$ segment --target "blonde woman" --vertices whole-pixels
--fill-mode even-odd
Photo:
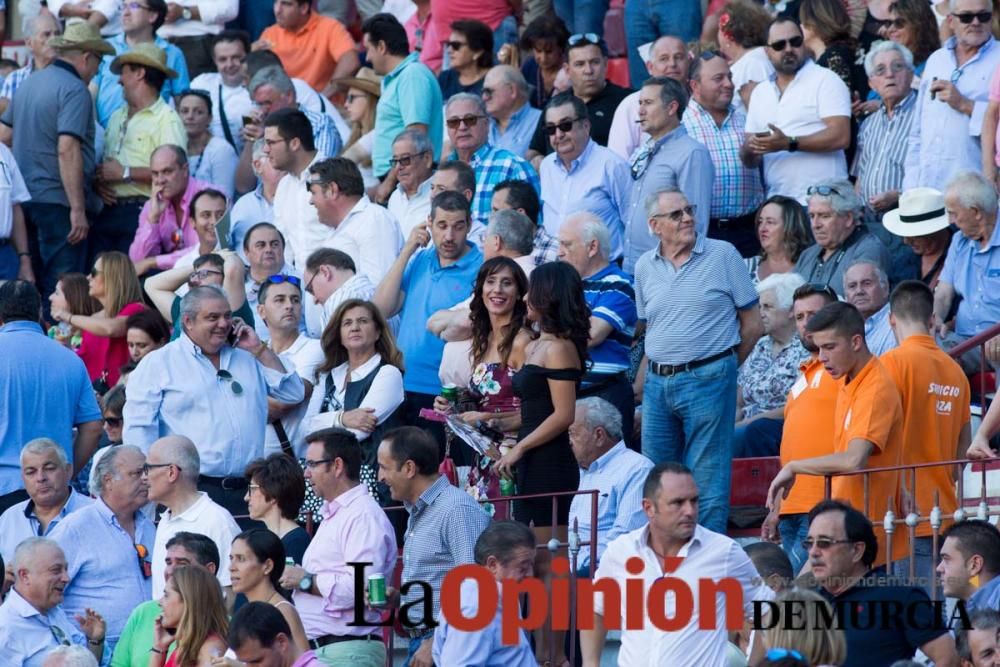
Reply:
[[[811,628],[808,632],[784,628],[782,622],[764,632],[764,642],[768,650],[796,652],[801,655],[806,663],[818,667],[838,667],[843,664],[847,656],[846,638],[843,630],[835,628],[823,629],[828,625],[823,622],[821,614],[828,618],[833,618],[832,606],[819,594],[808,589],[792,588],[778,594],[773,602],[781,609],[785,609],[787,603],[802,610],[802,624],[795,627]]]
[[[205,569],[197,566],[183,566],[175,569],[165,588],[164,594],[159,603],[163,612],[155,620],[153,645],[150,651],[149,667],[210,667],[213,658],[222,656],[228,650],[224,639],[228,630],[227,616],[221,589],[215,576]],[[168,654],[169,648],[175,641],[177,646]]]
[[[366,67],[359,70],[354,77],[337,80],[340,85],[347,88],[347,94],[345,100],[345,115],[350,124],[351,133],[343,148],[341,155],[357,164],[362,174],[366,190],[379,184],[373,174],[371,157],[373,141],[376,110],[381,90],[381,78],[371,69]]]
[[[52,317],[82,331],[82,342],[77,352],[86,365],[90,379],[101,394],[118,382],[120,369],[130,358],[126,336],[128,317],[144,309],[141,287],[132,262],[125,253],[110,251],[98,256],[89,277],[89,295],[98,301],[102,307],[90,316],[70,311],[69,304],[52,303]]]

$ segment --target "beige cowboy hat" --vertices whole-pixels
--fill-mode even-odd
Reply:
[[[115,55],[115,48],[102,38],[97,27],[87,22],[80,21],[67,24],[63,33],[51,38],[47,44],[57,51],[74,50],[97,53],[103,55]]]
[[[358,71],[354,77],[347,77],[332,80],[337,84],[344,87],[352,87],[366,92],[376,97],[380,97],[382,77],[376,74],[372,68],[364,67]]]
[[[112,61],[110,68],[113,74],[120,75],[122,66],[128,64],[140,66],[157,70],[161,72],[169,79],[177,78],[177,72],[166,66],[166,52],[151,42],[144,42],[136,45],[130,50],[118,56]]]
[[[943,192],[923,186],[905,191],[900,197],[898,208],[886,213],[883,218],[884,227],[895,235],[902,237],[912,237],[928,235],[947,228],[949,223],[945,208]]]

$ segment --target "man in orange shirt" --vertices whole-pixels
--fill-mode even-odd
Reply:
[[[784,408],[784,422],[780,450],[781,464],[786,465],[793,460],[813,458],[833,453],[832,427],[838,393],[838,383],[827,374],[817,356],[817,349],[805,327],[809,319],[825,306],[838,300],[835,292],[830,288],[805,284],[794,290],[792,311],[800,341],[813,356],[800,366],[801,374],[789,393]],[[797,574],[808,557],[801,545],[809,532],[808,512],[824,497],[824,481],[822,477],[803,476],[780,504],[780,508],[771,512],[762,526],[762,539],[769,541],[780,541],[791,563],[793,572]],[[817,428],[817,424],[827,424],[827,428]]]
[[[274,5],[276,24],[265,29],[259,40],[252,45],[251,50],[269,49],[277,54],[290,77],[303,79],[314,89],[329,99],[335,91],[334,79],[352,76],[360,67],[360,61],[352,38],[344,26],[335,19],[320,15],[312,11],[311,0],[275,0]]]
[[[890,296],[889,322],[900,346],[883,354],[879,359],[899,389],[904,415],[903,440],[906,444],[900,464],[926,463],[964,458],[971,440],[970,413],[970,385],[959,364],[939,348],[930,332],[930,323],[933,313],[933,292],[921,281],[909,280],[899,284]],[[927,518],[937,495],[943,516],[950,516],[957,507],[955,474],[960,472],[958,466],[922,468],[917,471],[915,493],[909,471],[901,475],[897,511],[903,516],[911,510]],[[917,525],[915,546],[915,575],[929,583],[933,567],[932,530],[929,522]],[[897,576],[909,576],[909,557],[894,564]]]
[[[864,319],[855,307],[846,303],[838,302],[827,305],[809,320],[806,329],[818,351],[818,358],[828,373],[838,381],[839,391],[833,425],[834,453],[809,459],[789,461],[772,482],[768,495],[768,509],[775,507],[779,497],[786,497],[798,474],[821,475],[899,465],[902,448],[902,405],[895,384],[878,359],[869,352],[864,337]],[[865,476],[860,474],[832,477],[832,497],[845,500],[871,518],[879,540],[877,566],[887,561],[885,533],[880,527],[890,499],[897,513],[898,472],[871,473],[867,506],[865,502]],[[904,554],[893,540],[893,560]],[[819,433],[829,425],[817,423],[814,432]],[[901,531],[896,534],[905,539]]]

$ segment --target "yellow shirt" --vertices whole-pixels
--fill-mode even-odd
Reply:
[[[157,147],[167,144],[175,144],[187,150],[187,134],[179,115],[158,96],[153,104],[135,113],[132,117],[128,119],[128,104],[123,105],[113,113],[109,120],[105,141],[104,157],[115,159],[123,165],[132,169],[139,168],[149,168],[151,155]],[[116,183],[113,187],[116,197],[150,197],[151,185],[136,183]]]

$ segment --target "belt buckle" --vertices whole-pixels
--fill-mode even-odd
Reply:
[[[240,490],[235,484],[239,482],[238,478],[230,477],[223,477],[220,484],[221,488],[228,491],[231,490]],[[231,481],[235,485],[230,486]]]

